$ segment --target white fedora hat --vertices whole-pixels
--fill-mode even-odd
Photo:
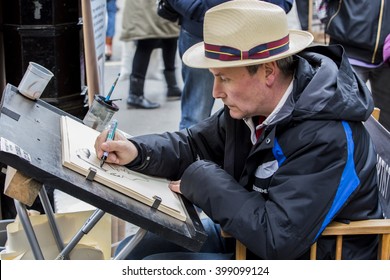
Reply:
[[[236,0],[225,2],[210,9],[206,13],[204,19],[204,42],[196,44],[187,50],[183,56],[183,62],[187,65],[194,68],[215,68],[245,66],[259,64],[277,60],[299,52],[309,46],[313,40],[313,36],[309,32],[298,30],[289,30],[285,11],[278,6],[267,2],[256,0]]]

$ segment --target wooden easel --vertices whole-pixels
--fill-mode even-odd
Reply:
[[[6,83],[5,76],[5,65],[4,56],[4,52],[3,37],[1,32],[0,35],[0,91],[2,92],[5,87]],[[0,15],[2,14],[1,5],[0,6]],[[0,26],[2,23],[3,22],[0,22]]]
[[[100,92],[99,87],[99,80],[98,67],[95,48],[95,41],[94,37],[92,17],[91,8],[91,0],[81,0],[83,23],[84,51],[85,55],[86,67],[86,75],[88,90],[88,103],[90,107],[94,99],[95,94]]]
[[[187,221],[181,221],[151,207],[103,185],[63,166],[61,156],[61,142],[60,119],[62,115],[77,119],[69,114],[41,100],[33,101],[19,94],[16,87],[8,84],[4,90],[0,106],[0,136],[15,144],[30,155],[30,161],[5,151],[0,151],[0,162],[20,172],[27,180],[31,178],[43,185],[52,187],[83,201],[93,206],[97,209],[81,230],[70,243],[71,247],[65,246],[58,259],[65,258],[73,246],[90,227],[97,223],[104,213],[108,213],[121,219],[140,227],[133,242],[123,249],[118,257],[123,257],[139,242],[146,232],[150,231],[178,245],[193,251],[199,251],[207,237],[196,210],[190,202],[183,198],[182,201],[187,213]],[[44,256],[40,253],[40,248],[24,208],[24,204],[17,199],[15,205],[23,217],[24,228],[30,237],[30,245],[36,252],[36,258],[40,259]],[[45,202],[45,196],[42,187],[39,191],[40,196]],[[44,211],[50,215],[51,209]],[[23,178],[17,182],[25,182]]]

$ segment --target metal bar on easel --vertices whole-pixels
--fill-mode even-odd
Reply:
[[[123,260],[136,246],[142,239],[145,235],[147,232],[147,230],[140,228],[139,228],[135,235],[131,238],[131,239],[123,248],[115,257],[114,260]]]
[[[19,201],[15,199],[14,200],[15,206],[21,223],[25,232],[34,256],[36,260],[44,260],[44,257],[40,247],[36,236],[32,225],[27,212],[25,205],[23,204]]]
[[[82,228],[81,228],[67,245],[62,251],[56,258],[56,260],[61,260],[65,258],[78,243],[84,235],[88,233],[97,223],[103,216],[105,212],[99,209],[96,209],[94,213],[91,216],[85,223]]]
[[[142,239],[144,237],[147,232],[147,230],[140,228],[139,229],[136,233],[131,239],[115,257],[114,259],[117,260],[123,260],[136,246]],[[155,195],[154,197],[153,195],[154,201],[154,202],[151,207],[151,210],[156,211],[161,203],[163,201],[162,200],[159,196]]]
[[[64,245],[60,232],[59,232],[57,223],[56,223],[52,207],[51,206],[45,188],[44,184],[40,190],[39,195],[42,205],[46,214],[47,215],[49,224],[51,229],[58,249],[61,251],[64,249]],[[67,256],[64,257],[67,258]]]

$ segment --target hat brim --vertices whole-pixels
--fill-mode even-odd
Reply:
[[[191,47],[184,53],[183,58],[183,62],[188,66],[194,68],[219,68],[232,67],[247,66],[265,63],[278,60],[292,55],[301,51],[310,45],[313,41],[313,37],[311,33],[305,31],[297,30],[289,30],[289,50],[287,51],[271,57],[260,59],[251,59],[228,61],[223,61],[216,59],[212,59],[205,57],[204,42],[198,43]]]

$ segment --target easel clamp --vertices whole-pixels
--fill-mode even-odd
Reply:
[[[159,205],[161,204],[162,200],[159,196],[156,195],[152,197],[155,199],[152,206],[151,205],[152,209],[158,209]]]
[[[97,170],[95,168],[91,167],[89,169],[89,173],[87,174],[86,179],[90,181],[93,181],[95,176],[97,172]]]

